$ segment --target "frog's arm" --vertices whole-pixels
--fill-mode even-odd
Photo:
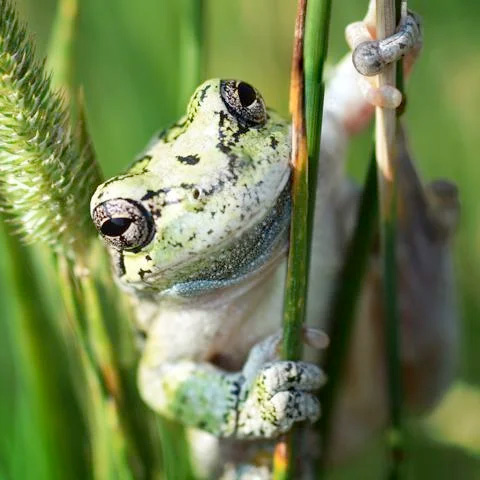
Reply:
[[[156,412],[190,426],[202,429],[220,437],[253,438],[271,438],[289,430],[294,422],[305,420],[315,421],[320,413],[318,401],[312,392],[323,384],[324,376],[317,366],[303,362],[273,361],[264,361],[271,358],[271,345],[278,341],[279,336],[268,338],[253,348],[242,371],[234,373],[225,372],[206,362],[200,363],[189,360],[183,360],[172,362],[163,362],[154,353],[150,355],[147,350],[142,359],[139,371],[139,385],[143,398]]]

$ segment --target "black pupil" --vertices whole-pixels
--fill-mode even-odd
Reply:
[[[112,237],[116,237],[122,235],[128,228],[133,221],[129,218],[118,217],[120,218],[113,218],[106,221],[102,224],[101,229],[102,234],[108,236]]]
[[[248,107],[255,102],[256,98],[256,93],[253,87],[248,84],[244,82],[240,82],[237,87],[238,95],[239,95],[239,99],[243,107]]]

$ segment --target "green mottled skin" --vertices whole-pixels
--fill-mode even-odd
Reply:
[[[228,107],[218,78],[205,82],[195,91],[183,119],[157,136],[127,172],[100,185],[91,201],[92,217],[108,243],[119,283],[130,293],[137,312],[137,327],[143,338],[138,383],[142,397],[153,410],[191,427],[193,453],[206,478],[215,478],[222,470],[222,463],[241,464],[252,462],[263,442],[289,430],[295,422],[318,419],[321,410],[314,393],[325,382],[321,370],[311,363],[278,361],[279,327],[282,312],[290,207],[290,124],[268,108],[260,123],[246,122]],[[405,375],[407,403],[414,406],[429,406],[446,386],[451,376],[455,336],[455,312],[452,292],[448,240],[456,215],[455,195],[445,182],[431,190],[432,205],[426,197],[403,145],[398,159],[399,203],[406,214],[399,222],[400,300],[403,339],[401,357]],[[344,176],[343,167],[348,136],[367,124],[371,109],[357,85],[357,76],[349,57],[336,68],[326,91],[313,244],[307,324],[318,329],[305,332],[306,342],[318,348],[323,345],[318,328],[325,328],[326,307],[353,228],[359,190]],[[331,455],[335,460],[359,449],[387,419],[382,320],[377,262],[373,263],[362,297],[344,385],[334,421]],[[129,229],[110,240],[119,225],[107,225],[114,216]],[[250,473],[264,471],[239,466]],[[238,478],[269,478],[264,476]]]

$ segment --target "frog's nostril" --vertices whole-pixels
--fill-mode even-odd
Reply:
[[[140,249],[148,244],[153,237],[154,231],[154,225],[153,220],[149,212],[139,203],[133,200],[119,198],[106,201],[96,206],[92,213],[92,219],[97,229],[104,239],[106,243],[117,249],[135,251]]]

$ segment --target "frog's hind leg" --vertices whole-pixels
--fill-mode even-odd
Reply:
[[[419,178],[406,146],[405,136],[402,130],[398,134],[397,151],[398,203],[397,252],[399,300],[399,310],[401,321],[401,358],[404,372],[406,401],[413,410],[420,411],[430,407],[437,401],[452,379],[455,372],[458,322],[454,288],[454,277],[451,254],[452,238],[457,226],[460,210],[457,188],[454,184],[445,180],[438,180],[424,186]]]

